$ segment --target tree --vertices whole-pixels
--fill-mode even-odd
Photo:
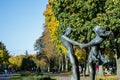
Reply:
[[[90,41],[95,35],[92,30],[94,26],[98,25],[103,26],[103,28],[107,30],[111,30],[111,31],[113,34],[103,43],[101,47],[104,49],[108,49],[111,51],[115,52],[116,55],[117,67],[118,68],[120,67],[120,52],[119,48],[120,40],[120,20],[120,0],[49,0],[49,3],[45,12],[46,14],[45,13],[46,20],[46,24],[51,24],[46,26],[50,28],[50,29],[48,30],[53,30],[55,31],[53,33],[51,32],[52,39],[54,39],[54,43],[55,41],[57,46],[59,53],[61,49],[64,54],[65,52],[65,50],[63,46],[61,45],[60,40],[60,36],[64,33],[64,29],[67,27],[71,26],[73,28],[73,32],[72,33],[69,37],[74,40],[82,43],[86,43]],[[55,28],[53,24],[53,19],[60,23],[56,25],[58,26],[56,27]],[[118,69],[117,70],[117,74],[120,75],[120,69]],[[86,50],[86,53],[90,52],[89,51],[88,47]],[[53,37],[52,34],[53,34],[55,34],[56,37]],[[54,16],[54,18],[51,17]],[[55,21],[54,24],[56,24]],[[53,27],[54,28],[56,29],[54,30]]]
[[[118,46],[120,43],[120,29],[119,31],[120,25],[120,0],[73,0],[50,0],[53,2],[49,4],[53,5],[52,6],[53,11],[56,18],[59,22],[59,28],[58,26],[57,33],[59,37],[63,32],[66,27],[71,26],[73,28],[73,32],[70,36],[70,38],[74,40],[82,43],[86,43],[90,41],[94,36],[95,35],[92,30],[94,26],[98,25],[103,26],[103,28],[107,30],[111,30],[113,33],[113,37],[109,37],[109,39],[108,39],[103,43],[101,47],[105,48],[109,48],[111,51],[116,50],[117,58],[117,63],[120,63],[119,48],[118,50],[119,46]],[[116,43],[118,45],[115,45],[114,49],[113,47],[112,43]],[[120,65],[118,64],[117,65],[117,67],[120,67]],[[119,76],[120,72],[119,74],[120,71],[117,71]],[[85,51],[89,51],[88,49]],[[117,70],[119,70],[118,68]]]
[[[48,4],[44,13],[45,17],[45,26],[48,27],[49,33],[50,31],[50,36],[52,40],[52,41],[56,47],[57,49],[58,55],[62,55],[61,56],[66,54],[66,49],[65,48],[61,43],[61,41],[59,37],[60,37],[59,33],[64,34],[62,33],[61,33],[61,29],[64,30],[58,26],[60,26],[59,22],[60,23],[59,19],[55,16],[54,10],[55,8],[54,7],[56,6],[52,5],[54,2],[54,0],[49,0]],[[63,23],[61,24],[65,25],[62,27],[65,27],[67,25]],[[67,20],[64,18],[65,19],[64,22],[67,23],[69,23],[65,21]],[[65,58],[66,60],[67,63],[67,58]],[[76,52],[77,54],[80,52]],[[86,59],[85,57],[84,60]],[[63,20],[62,18],[61,20]],[[59,28],[60,30],[58,30]]]
[[[49,2],[47,6],[46,5],[46,10],[44,11],[45,21],[45,28],[46,26],[48,30],[50,34],[49,34],[52,42],[56,47],[56,48],[58,52],[58,54],[62,52],[60,51],[63,50],[65,54],[66,49],[61,45],[60,40],[58,40],[57,30],[59,25],[59,22],[56,18],[53,12],[53,9],[51,3],[53,3],[54,0],[49,0]]]
[[[16,69],[20,71],[25,70],[31,71],[31,70],[35,71],[36,69],[40,68],[40,64],[38,59],[36,58],[36,54],[32,54],[31,56],[31,54],[27,54],[27,57],[26,55],[22,55],[12,56],[9,58],[9,68],[12,69]]]
[[[45,63],[46,62],[48,69],[49,72],[50,70],[50,68],[54,68],[55,65],[53,64],[56,64],[56,60],[57,54],[56,53],[56,49],[52,42],[50,35],[50,33],[47,27],[45,27],[42,37],[41,36],[38,40],[38,44],[37,42],[38,46],[42,45],[41,51],[43,51],[37,55],[37,57],[40,61],[44,59]],[[39,49],[39,48],[38,47],[38,49]]]
[[[25,54],[27,57],[28,55],[28,51],[26,49]]]
[[[2,69],[9,66],[7,65],[9,64],[8,61],[8,59],[10,56],[9,57],[9,52],[7,50],[5,45],[3,44],[5,43],[0,42],[0,69]]]
[[[40,54],[38,53],[42,53],[42,48],[43,46],[41,40],[42,40],[41,37],[37,39],[34,45],[34,51],[35,49],[36,53]]]
[[[35,63],[31,57],[24,57],[22,61],[22,65],[21,66],[22,70],[26,70],[31,71],[33,67],[34,68],[35,67],[36,69],[36,64]]]

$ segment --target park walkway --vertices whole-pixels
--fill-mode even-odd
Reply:
[[[44,75],[51,76],[56,77],[54,78],[59,78],[61,80],[71,80],[71,75],[64,74],[56,73],[44,73]],[[80,79],[81,80],[89,80],[89,77],[85,77],[81,76]]]
[[[59,78],[61,80],[71,80],[71,77],[69,76],[61,76],[63,77],[59,76],[56,76],[56,78]],[[80,80],[89,80],[89,77],[80,77]]]
[[[44,73],[43,75],[51,76],[52,77],[59,78],[61,80],[71,80],[71,75],[58,73]],[[10,77],[15,74],[0,74],[0,80],[10,80]],[[81,76],[80,80],[90,80],[88,79],[90,78],[86,77]]]
[[[15,74],[0,74],[0,80],[9,80],[9,78],[13,75]]]

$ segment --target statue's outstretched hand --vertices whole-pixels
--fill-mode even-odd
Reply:
[[[79,44],[79,47],[82,48],[84,47],[84,44]]]

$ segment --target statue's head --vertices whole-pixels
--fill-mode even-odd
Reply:
[[[71,33],[72,29],[72,28],[68,27],[65,31],[65,34],[68,35]]]
[[[103,30],[101,26],[95,26],[93,30],[97,35],[102,36],[100,34],[105,32],[105,30]]]

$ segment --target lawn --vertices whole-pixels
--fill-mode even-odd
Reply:
[[[53,77],[45,75],[40,74],[33,72],[20,72],[16,74],[11,77],[10,80],[60,80],[62,79],[57,79]],[[120,79],[117,79],[117,76],[116,75],[112,75],[98,76],[96,74],[95,80],[116,80],[120,80]],[[67,75],[65,74],[70,75],[70,73],[69,73],[62,73],[60,74]],[[84,77],[88,77],[90,76],[86,76]],[[83,77],[82,74],[81,77]]]
[[[53,77],[47,76],[41,74],[30,72],[20,72],[16,74],[11,77],[10,80],[59,80],[61,79],[57,79]]]
[[[117,76],[115,75],[105,75],[103,76],[96,76],[96,79],[95,80],[120,80],[120,79],[117,79]]]

